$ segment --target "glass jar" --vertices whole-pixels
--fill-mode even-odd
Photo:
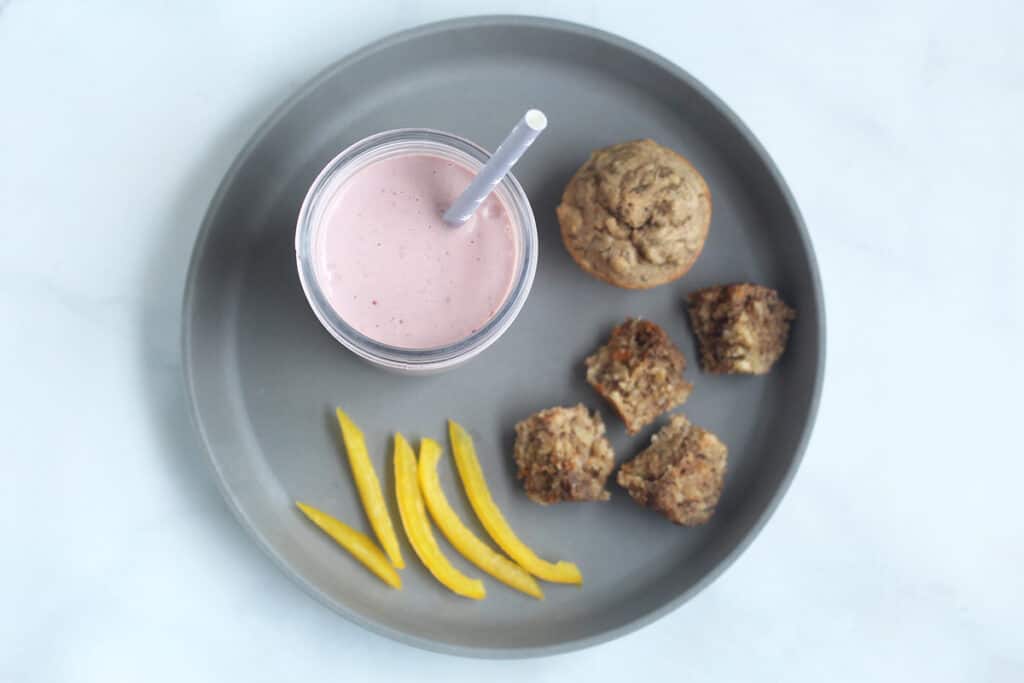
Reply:
[[[512,282],[504,299],[489,319],[467,336],[444,346],[425,348],[409,348],[382,343],[361,332],[343,319],[329,301],[322,285],[322,276],[316,265],[316,252],[323,233],[328,205],[340,188],[357,173],[373,163],[400,156],[431,156],[457,163],[475,174],[489,160],[489,153],[474,143],[449,133],[426,129],[399,129],[376,134],[353,144],[331,160],[312,183],[299,212],[295,245],[298,272],[304,293],[314,313],[326,330],[345,347],[369,363],[391,370],[412,374],[428,374],[452,368],[476,356],[496,341],[510,326],[522,308],[532,286],[538,259],[538,238],[534,216],[528,199],[520,184],[511,173],[504,177],[492,194],[504,207],[517,237],[517,251]]]

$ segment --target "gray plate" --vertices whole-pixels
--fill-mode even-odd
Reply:
[[[822,382],[824,331],[822,295],[810,244],[794,202],[762,147],[726,107],[684,71],[642,48],[594,29],[549,20],[497,17],[443,22],[395,35],[365,48],[323,72],[275,113],[241,154],[214,199],[195,248],[184,306],[184,359],[194,415],[222,490],[242,523],[274,560],[308,592],[357,624],[410,644],[449,653],[493,657],[535,656],[584,647],[624,634],[675,608],[711,581],[751,540],[786,489],[808,437]],[[552,125],[516,170],[537,212],[542,256],[531,296],[517,322],[497,344],[463,368],[430,378],[404,378],[373,369],[342,348],[321,328],[303,298],[295,268],[293,236],[300,201],[315,175],[338,151],[368,134],[395,127],[431,127],[455,132],[491,148],[529,105],[545,110]],[[539,408],[582,401],[603,412],[619,462],[645,446],[653,428],[632,439],[583,380],[582,359],[626,316],[644,316],[662,324],[692,362],[687,375],[697,388],[684,409],[691,419],[720,435],[730,449],[730,466],[718,514],[704,527],[685,530],[638,506],[616,485],[609,503],[542,507],[529,503],[516,483],[511,455],[514,423]],[[537,603],[488,578],[488,599],[479,603],[458,598],[435,582],[405,545],[404,591],[389,590],[301,517],[291,503],[299,498],[368,531],[342,452],[331,409],[342,404],[363,428],[383,483],[391,487],[390,433],[445,439],[445,418],[457,418],[473,432],[495,498],[519,534],[544,557],[576,560],[586,578],[583,589],[545,584],[547,600]],[[592,148],[646,136],[679,150],[705,175],[714,197],[714,217],[704,254],[684,279],[651,291],[631,293],[594,280],[575,267],[561,245],[554,211],[561,189]],[[787,354],[771,375],[763,378],[700,375],[681,299],[698,286],[747,279],[777,287],[799,313]],[[442,479],[454,506],[480,533],[448,460],[442,462]],[[444,545],[454,562],[473,577],[481,574]]]

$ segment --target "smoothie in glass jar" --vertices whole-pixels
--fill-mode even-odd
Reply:
[[[473,173],[463,165],[436,156],[416,154],[376,161],[361,169],[337,190],[325,211],[315,258],[315,274],[333,310],[357,331],[384,344],[406,348],[432,348],[453,344],[477,332],[493,317],[513,287],[520,243],[508,209],[492,195],[465,226],[453,227],[442,222],[441,214],[471,181]]]
[[[299,272],[305,294],[320,321],[335,338],[368,361],[394,369],[429,372],[457,364],[482,351],[507,329],[525,301],[536,268],[537,240],[533,215],[524,192],[512,175],[505,177],[464,225],[453,227],[442,220],[443,213],[465,189],[487,159],[487,153],[466,140],[435,131],[399,130],[372,136],[342,153],[326,167],[311,187],[300,213],[296,244]]]

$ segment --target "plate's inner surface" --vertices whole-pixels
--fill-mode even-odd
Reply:
[[[819,354],[813,276],[797,223],[769,170],[738,131],[692,85],[622,48],[561,27],[513,24],[448,27],[445,33],[415,37],[377,51],[325,77],[299,100],[256,145],[223,196],[197,260],[189,317],[188,345],[197,411],[218,470],[234,504],[279,560],[332,604],[364,623],[429,644],[508,650],[562,645],[607,633],[649,616],[691,590],[734,550],[769,506],[795,457],[809,414]],[[491,149],[528,106],[544,109],[551,125],[515,171],[534,204],[542,252],[533,292],[517,322],[497,344],[469,364],[439,377],[407,378],[372,369],[341,347],[318,324],[299,290],[293,245],[295,220],[304,192],[321,167],[342,148],[369,134],[396,127],[433,127],[457,133]],[[528,501],[514,479],[513,424],[539,408],[583,402],[603,413],[619,463],[645,447],[654,428],[629,439],[619,420],[584,382],[582,360],[627,316],[644,316],[662,325],[685,353],[695,390],[683,410],[694,422],[717,433],[729,447],[729,468],[723,497],[713,521],[698,529],[683,529],[636,505],[612,482],[612,501],[539,507]],[[472,432],[495,498],[520,536],[546,558],[575,560],[586,578],[582,588],[544,584],[547,600],[538,603],[487,577],[488,599],[479,603],[456,597],[432,579],[401,535],[407,564],[402,592],[389,590],[299,515],[291,501],[304,500],[369,533],[331,414],[341,404],[363,429],[392,506],[391,433],[434,437],[447,446],[440,473],[448,496],[465,521],[485,537],[467,505],[448,453],[445,418],[456,418]],[[705,176],[713,194],[714,214],[705,253],[684,279],[648,292],[629,292],[595,281],[576,267],[561,246],[554,209],[566,181],[594,147],[647,136],[684,153]],[[703,285],[748,279],[776,287],[800,315],[785,357],[768,378],[717,377],[700,374],[683,304],[685,294]],[[443,550],[470,576],[483,576],[441,540]]]

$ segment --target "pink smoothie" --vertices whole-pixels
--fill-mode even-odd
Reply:
[[[413,154],[373,162],[344,181],[328,202],[314,242],[316,279],[331,306],[344,321],[366,336],[381,343],[404,348],[435,348],[465,339],[488,322],[504,302],[513,287],[521,242],[508,208],[493,193],[466,225],[454,228],[442,222],[441,214],[469,183],[473,172],[457,163],[426,154]]]

